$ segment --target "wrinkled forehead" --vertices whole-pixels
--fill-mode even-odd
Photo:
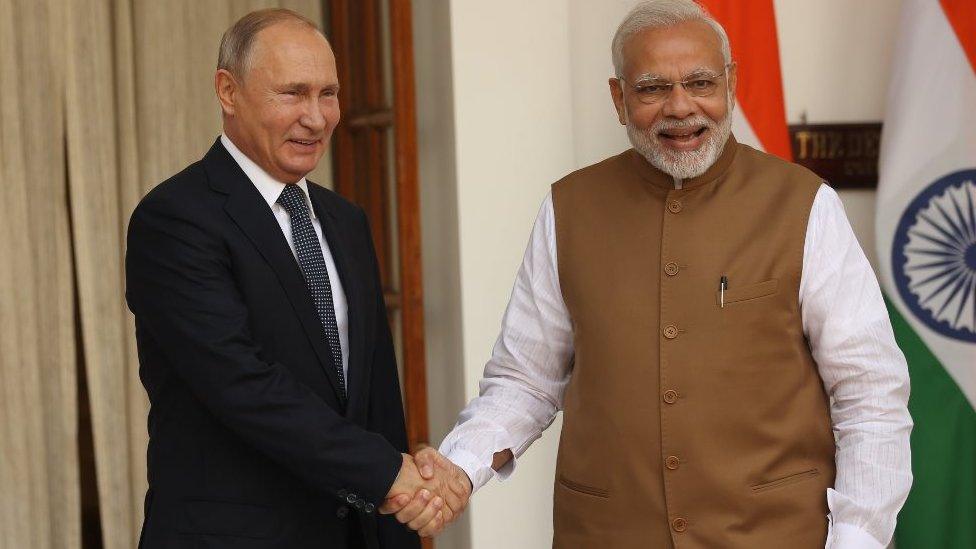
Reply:
[[[266,75],[293,79],[299,76],[303,80],[335,79],[336,74],[334,54],[327,40],[319,32],[306,26],[292,23],[280,23],[262,30],[257,36],[250,55],[250,72],[255,73],[260,72]]]
[[[721,40],[713,28],[703,21],[690,21],[667,27],[645,29],[631,36],[625,44],[623,50],[625,78],[635,79],[652,77],[673,80],[679,80],[694,74],[705,73],[722,74],[724,67]]]

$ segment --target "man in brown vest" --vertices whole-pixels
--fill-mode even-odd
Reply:
[[[723,28],[691,0],[655,0],[639,4],[621,24],[612,46],[616,77],[610,79],[611,98],[635,148],[571,174],[555,184],[540,211],[479,396],[469,404],[439,450],[468,474],[476,490],[497,473],[510,475],[515,459],[550,425],[559,409],[564,413],[554,490],[554,548],[883,548],[891,539],[896,517],[911,485],[907,369],[894,338],[875,276],[852,232],[837,194],[809,171],[736,142],[730,131],[737,72]]]

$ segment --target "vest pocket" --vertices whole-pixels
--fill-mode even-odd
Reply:
[[[752,486],[751,489],[753,493],[765,492],[800,482],[818,476],[820,473],[818,468],[812,469],[790,475],[768,482]]]
[[[582,493],[590,496],[602,498],[608,498],[610,493],[606,490],[588,486],[575,482],[567,478],[563,475],[559,475],[558,482],[564,487],[572,491]]]
[[[776,293],[778,288],[778,279],[772,279],[763,282],[739,287],[727,289],[724,296],[724,304],[728,305],[732,303],[742,302],[768,296]],[[721,305],[722,301],[721,292],[716,292],[716,304]]]

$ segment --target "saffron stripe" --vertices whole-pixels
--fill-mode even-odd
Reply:
[[[969,61],[971,67],[976,74],[976,4],[971,0],[940,0],[941,5]]]
[[[751,127],[762,144],[765,151],[792,161],[792,152],[786,122],[778,40],[773,0],[753,0],[745,3],[740,0],[702,0],[701,4],[722,24],[728,34],[738,74],[737,101]]]

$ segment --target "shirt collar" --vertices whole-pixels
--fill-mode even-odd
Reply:
[[[281,193],[286,185],[276,180],[241,151],[225,134],[221,134],[220,139],[221,143],[234,159],[271,208],[274,208]],[[302,191],[312,219],[318,218],[311,203],[306,178],[302,177],[296,184]]]

